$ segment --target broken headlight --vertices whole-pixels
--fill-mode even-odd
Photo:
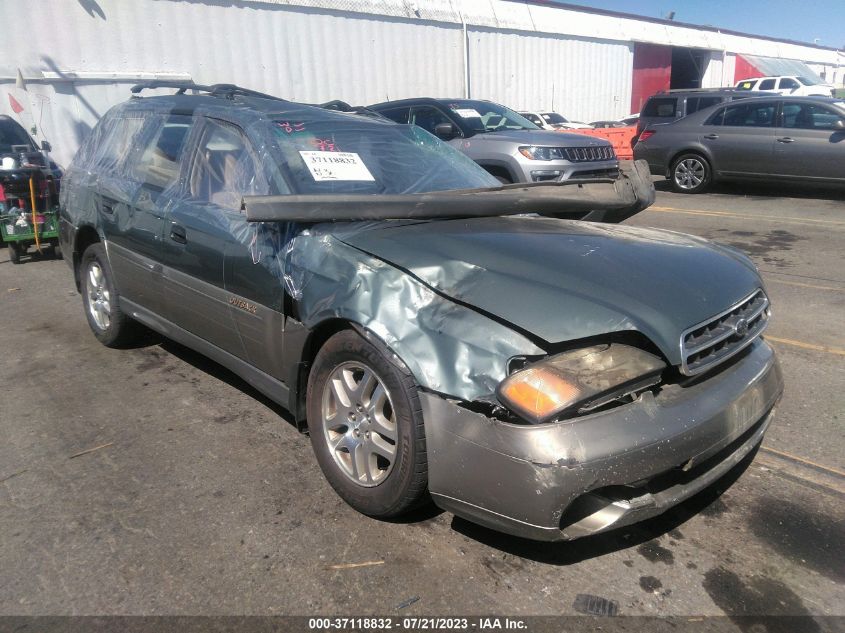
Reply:
[[[564,414],[586,412],[659,383],[666,365],[659,357],[638,348],[618,343],[612,343],[568,351],[541,360],[515,372],[502,382],[497,389],[497,397],[509,409],[529,421],[535,423],[547,422]]]

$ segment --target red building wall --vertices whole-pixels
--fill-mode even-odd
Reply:
[[[764,75],[757,68],[740,55],[736,55],[735,70],[734,84],[744,79]]]
[[[671,74],[672,48],[668,46],[655,45],[651,44],[635,43],[633,66],[633,79],[631,109],[632,113],[640,112],[643,105],[648,97],[656,93],[670,88]]]

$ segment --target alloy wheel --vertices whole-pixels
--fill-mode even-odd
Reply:
[[[388,477],[396,460],[397,436],[396,415],[389,394],[382,381],[371,368],[360,362],[345,362],[333,370],[323,389],[321,410],[323,435],[331,455],[343,473],[358,485],[365,487],[377,486]]]
[[[99,263],[94,260],[88,268],[86,279],[86,289],[89,313],[97,327],[101,330],[107,330],[111,322],[111,297],[103,270]]]

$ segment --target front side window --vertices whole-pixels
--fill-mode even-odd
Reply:
[[[412,109],[409,122],[422,128],[428,132],[433,134],[437,125],[444,123],[451,123],[451,121],[445,114],[435,107],[429,106],[419,106]]]
[[[802,104],[788,103],[783,105],[783,127],[795,129],[826,130],[833,130],[837,121],[845,119],[845,110],[841,113],[817,104],[800,103]]]
[[[718,125],[744,127],[769,127],[773,126],[776,103],[772,102],[755,103],[751,104],[743,101],[719,110],[707,121],[707,125]]]
[[[530,113],[526,113],[522,115],[536,125],[541,126],[542,122],[540,118],[535,114]]]
[[[131,168],[132,174],[135,180],[155,188],[163,190],[176,182],[179,175],[182,151],[193,121],[192,116],[180,115],[171,115],[162,121],[158,129],[153,132],[152,137],[141,152],[140,156]],[[116,142],[115,148],[110,147],[110,151],[117,151],[120,144]],[[126,127],[127,131],[131,129],[131,125]]]
[[[266,195],[271,193],[268,181],[261,169],[249,142],[241,130],[230,124],[220,121],[208,119],[203,130],[188,178],[190,195],[194,201],[207,202],[222,207],[235,210],[240,208],[243,195]]]
[[[800,88],[800,84],[795,80],[791,78],[782,78],[779,82],[779,88],[782,89],[794,90]]]

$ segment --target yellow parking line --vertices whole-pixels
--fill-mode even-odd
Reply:
[[[772,278],[767,278],[766,283],[776,283],[794,286],[821,290],[841,292],[845,292],[845,288],[818,285]]]
[[[841,349],[837,348],[807,343],[791,339],[782,338],[766,335],[765,339],[769,341],[811,350],[838,355],[845,356],[845,349]]]
[[[832,467],[822,465],[807,459],[803,458],[762,445],[760,450],[774,454],[791,460],[796,461],[839,476],[845,477],[845,472]]]
[[[845,227],[845,221],[827,220],[821,220],[809,218],[802,218],[787,216],[756,215],[734,213],[734,212],[711,210],[704,210],[682,209],[670,207],[652,206],[645,211],[652,211],[693,215],[699,215],[715,217],[730,217],[742,219],[750,219],[754,220],[763,219],[767,219],[789,223],[808,224],[816,224],[830,226],[841,226]]]

